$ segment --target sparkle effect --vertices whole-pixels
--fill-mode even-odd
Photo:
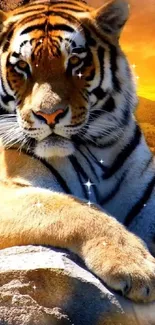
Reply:
[[[86,186],[87,186],[88,190],[89,197],[91,194],[91,190],[90,192],[91,186],[95,185],[92,183],[91,182],[89,179],[86,183],[83,184]],[[90,199],[87,204],[88,204],[89,208],[92,204],[90,201]]]
[[[79,79],[81,79],[83,75],[80,71],[77,75]]]
[[[102,164],[105,162],[101,159],[100,162]]]
[[[88,180],[87,183],[84,183],[85,186],[87,186],[89,191],[90,191],[91,186],[95,185],[94,184],[90,182],[92,181]]]
[[[37,203],[36,203],[33,205],[39,209],[44,205],[41,203],[40,202],[38,199]]]
[[[136,66],[137,68],[136,64],[132,64],[131,66],[135,73]],[[138,75],[134,77],[137,79],[137,82],[140,78]]]

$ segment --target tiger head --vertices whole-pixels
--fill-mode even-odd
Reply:
[[[13,144],[17,142],[22,146],[28,144],[36,155],[41,157],[64,156],[74,153],[76,143],[87,142],[103,145],[114,138],[113,134],[119,125],[127,123],[130,114],[126,104],[126,99],[131,104],[134,100],[134,90],[129,67],[119,45],[119,39],[121,31],[128,17],[129,11],[128,4],[122,0],[114,0],[107,3],[98,9],[93,9],[82,1],[75,0],[45,1],[33,1],[29,4],[8,13],[0,12],[1,31],[0,42],[0,50],[1,54],[0,63],[0,100],[1,112],[9,113],[6,122],[1,123],[1,130],[2,138],[8,127],[9,136],[3,137],[8,139],[5,144]]]

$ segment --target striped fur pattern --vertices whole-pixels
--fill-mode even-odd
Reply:
[[[11,16],[8,30],[1,34],[2,48],[1,103],[2,107],[13,114],[15,108],[18,107],[20,123],[25,129],[25,134],[35,139],[43,140],[38,146],[36,142],[34,152],[43,158],[58,155],[67,155],[75,152],[74,143],[81,142],[96,144],[100,147],[114,145],[122,134],[125,127],[129,125],[131,112],[136,100],[130,70],[127,64],[126,59],[110,33],[108,37],[101,34],[99,29],[95,29],[94,23],[89,27],[87,15],[91,15],[92,9],[83,3],[74,1],[69,4],[63,1],[52,1],[51,4],[45,2],[35,3],[16,10],[13,15],[13,22]],[[54,130],[56,134],[64,137],[59,147],[59,138],[44,140],[52,132],[48,125],[41,125],[30,111],[36,112],[41,109],[46,113],[50,111],[52,105],[53,110],[59,106],[64,109],[64,115],[61,119],[61,123],[57,123]],[[63,141],[64,152],[61,151]],[[73,138],[73,142],[67,140]]]
[[[128,17],[128,5],[122,0],[114,0],[98,10],[94,10],[83,1],[69,0],[45,1],[40,0],[21,7],[8,14],[1,13],[2,28],[0,42],[1,60],[0,99],[1,109],[0,132],[3,143],[7,148],[13,146],[38,159],[49,171],[51,177],[45,179],[38,177],[32,180],[32,185],[75,196],[89,203],[95,203],[108,214],[113,216],[145,241],[151,250],[155,239],[155,173],[154,160],[141,131],[134,118],[133,114],[137,101],[134,82],[128,62],[119,45],[119,39],[122,28]],[[47,115],[55,114],[59,111],[54,125],[47,122]]]

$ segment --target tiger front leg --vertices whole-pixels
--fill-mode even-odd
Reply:
[[[94,238],[83,245],[81,255],[85,261],[86,265],[92,270],[111,288],[122,293],[126,297],[136,302],[150,302],[155,300],[155,260],[145,247],[143,242],[135,236],[127,231],[126,231],[124,227],[118,224],[113,224],[110,231],[105,235]]]
[[[84,260],[89,269],[102,279],[111,288],[122,292],[123,295],[135,301],[149,302],[155,300],[155,260],[145,248],[142,243],[137,237],[130,233],[114,219],[108,216],[96,208],[90,208],[82,202],[74,198],[62,194],[52,193],[46,190],[28,189],[21,190],[12,190],[9,196],[5,196],[5,200],[0,205],[1,220],[0,227],[0,248],[18,245],[26,245],[30,244],[47,245],[55,246],[63,248],[67,248],[76,253]]]

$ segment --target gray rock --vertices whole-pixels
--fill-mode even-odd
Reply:
[[[88,324],[93,325],[110,325],[114,324],[125,325],[148,325],[155,324],[155,304],[143,305],[134,304],[128,300],[108,290],[101,281],[88,271],[77,257],[65,251],[38,246],[28,246],[24,247],[14,247],[0,251],[0,325],[84,325]]]

